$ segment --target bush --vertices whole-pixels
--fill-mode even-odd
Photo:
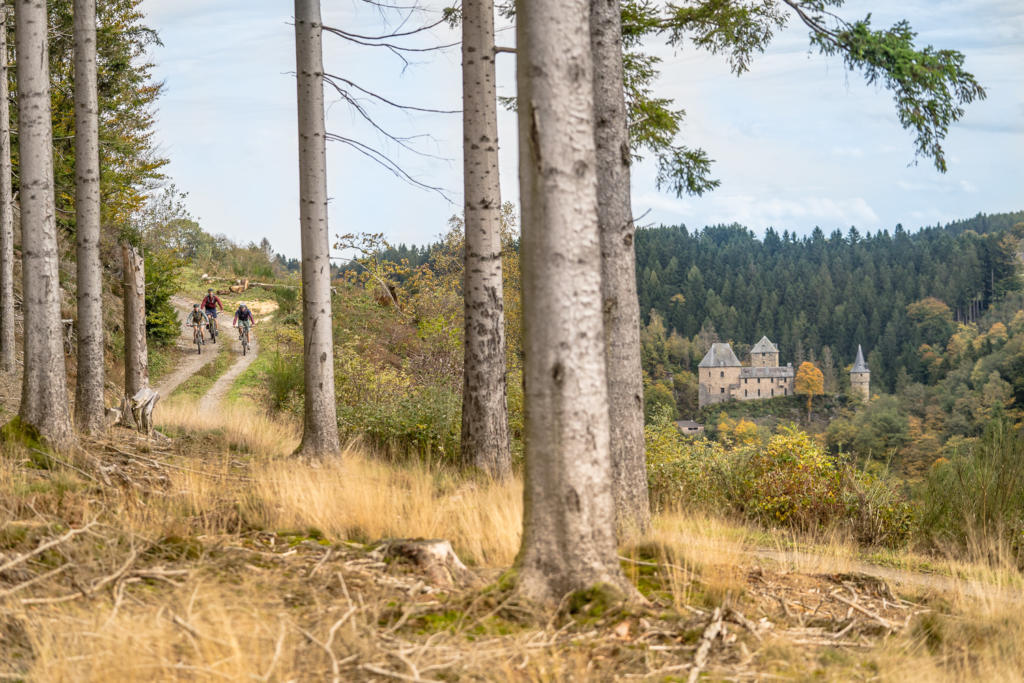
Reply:
[[[270,357],[265,373],[266,385],[268,393],[269,401],[274,410],[281,410],[287,407],[294,396],[301,396],[304,388],[304,370],[301,356],[293,355],[288,355],[275,351]]]
[[[149,251],[145,256],[144,262],[145,274],[145,286],[146,326],[148,339],[158,345],[168,344],[174,341],[180,335],[180,323],[176,311],[170,301],[172,295],[178,290],[177,271],[182,265],[181,261],[168,252]]]
[[[275,287],[272,291],[272,295],[278,306],[279,313],[281,317],[287,317],[297,312],[299,301],[299,289],[290,287]]]
[[[682,507],[715,513],[730,513],[767,526],[779,526],[801,530],[833,526],[847,527],[860,542],[869,545],[898,545],[907,539],[913,527],[912,509],[895,488],[882,478],[855,470],[832,457],[805,433],[793,428],[785,428],[768,439],[767,443],[728,445],[703,439],[691,441],[682,436],[664,411],[655,422],[646,428],[649,482],[652,505],[657,509]]]
[[[976,556],[1009,551],[1018,566],[1024,567],[1024,437],[1005,419],[996,419],[987,426],[982,439],[965,452],[955,455],[947,461],[940,460],[930,471],[921,491],[922,513],[922,528],[927,541],[934,547],[942,550],[955,549],[972,553]]]

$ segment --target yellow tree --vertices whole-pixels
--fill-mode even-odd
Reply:
[[[813,363],[804,361],[799,367],[795,379],[795,390],[798,395],[807,395],[808,420],[810,420],[813,396],[824,394],[824,381],[823,374]]]

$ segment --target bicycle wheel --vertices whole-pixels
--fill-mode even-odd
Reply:
[[[201,354],[201,345],[202,347],[201,338],[201,333],[197,329],[194,333],[194,342],[197,348],[197,354]]]

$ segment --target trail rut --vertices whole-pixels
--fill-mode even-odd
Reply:
[[[208,342],[204,347],[202,354],[196,354],[192,340],[192,329],[184,327],[184,322],[193,304],[187,299],[178,295],[171,297],[171,301],[177,311],[182,328],[181,333],[176,343],[177,348],[189,352],[176,369],[163,379],[157,389],[162,398],[166,398],[181,384],[215,358],[220,349],[221,345]]]
[[[226,339],[230,338],[230,352],[238,355],[238,360],[223,374],[217,380],[200,401],[199,406],[200,411],[214,410],[225,397],[236,379],[250,366],[257,356],[258,352],[258,343],[255,334],[250,334],[250,347],[246,356],[241,355],[241,345],[235,332],[232,328],[225,328],[226,337],[222,335],[220,345],[227,347]]]

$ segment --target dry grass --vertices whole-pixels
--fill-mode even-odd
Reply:
[[[183,398],[160,403],[154,413],[155,424],[160,429],[175,434],[215,432],[223,436],[229,449],[258,456],[272,457],[290,455],[297,447],[302,436],[297,424],[272,417],[250,406],[223,404],[212,414],[200,412],[196,399],[188,397]]]
[[[317,529],[333,540],[352,539],[366,542],[391,537],[447,538],[463,560],[491,567],[509,567],[518,549],[522,515],[522,486],[519,480],[501,483],[476,479],[465,479],[420,465],[397,467],[372,461],[350,450],[342,460],[312,466],[277,460],[259,465],[253,471],[252,495],[257,502],[262,524],[268,528]]]
[[[509,567],[520,542],[522,490],[519,480],[499,484],[421,465],[400,466],[372,460],[352,449],[336,462],[312,463],[287,457],[299,439],[297,429],[237,406],[218,412],[216,429],[189,404],[161,405],[160,424],[182,437],[172,443],[146,442],[124,433],[109,449],[96,442],[93,459],[105,464],[110,485],[84,460],[67,460],[79,470],[33,461],[29,450],[7,448],[0,458],[0,564],[94,518],[95,532],[83,533],[0,577],[0,675],[47,681],[196,680],[615,680],[627,674],[654,679],[685,675],[697,641],[716,605],[733,607],[767,629],[756,636],[731,623],[728,640],[716,640],[708,670],[712,678],[782,677],[795,679],[925,681],[1020,680],[1024,667],[1024,610],[1020,609],[1021,574],[991,548],[988,564],[935,560],[951,573],[940,582],[904,583],[901,593],[915,602],[897,605],[823,575],[862,570],[855,549],[842,536],[778,537],[770,562],[759,556],[764,534],[718,518],[684,512],[660,515],[646,540],[622,551],[632,577],[657,600],[652,609],[624,613],[597,609],[538,623],[513,610],[502,590],[433,589],[417,574],[370,559],[360,543],[387,537],[449,538],[461,557],[479,568]],[[890,632],[837,599],[845,596],[900,627]],[[56,604],[24,603],[56,596],[66,600]],[[5,594],[34,577],[45,578]]]

